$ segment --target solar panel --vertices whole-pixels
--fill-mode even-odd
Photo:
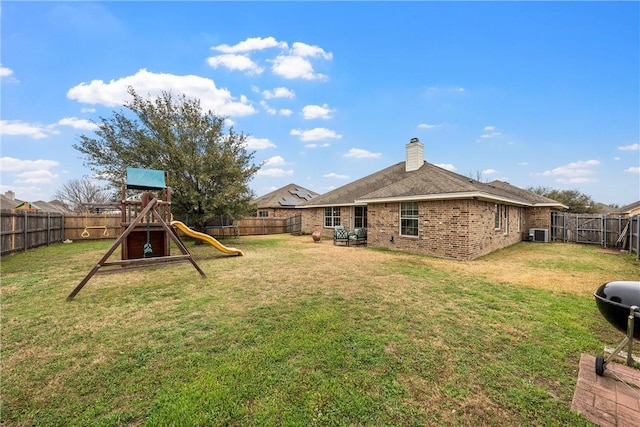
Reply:
[[[283,197],[280,201],[279,199],[279,204],[282,206],[297,206],[299,203],[300,205],[300,200],[295,198],[289,197]]]
[[[299,189],[301,188],[297,188],[294,190],[289,190],[289,192],[293,195],[295,195],[304,200],[307,201],[314,197],[314,196],[310,194],[307,190]]]

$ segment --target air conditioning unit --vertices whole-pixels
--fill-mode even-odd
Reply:
[[[533,228],[529,229],[529,235],[530,239],[528,240],[535,242],[549,242],[549,231],[548,229],[538,228]]]

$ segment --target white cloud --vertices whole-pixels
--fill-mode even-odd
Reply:
[[[17,136],[27,136],[34,139],[40,139],[47,138],[52,133],[56,133],[51,126],[47,126],[47,127],[37,124],[28,123],[17,120],[11,121],[0,120],[0,135]]]
[[[318,46],[314,46],[299,42],[294,42],[291,50],[286,54],[278,55],[272,62],[272,71],[283,78],[292,79],[300,78],[308,80],[325,80],[329,77],[320,73],[316,73],[310,59],[318,59],[331,60],[333,56],[332,53],[328,53]]]
[[[314,45],[310,45],[300,42],[294,42],[292,47],[291,54],[295,56],[320,58],[330,60],[333,58],[333,54],[325,52],[322,48]]]
[[[13,75],[13,70],[7,67],[0,66],[0,78],[4,78],[9,77]]]
[[[303,107],[302,111],[304,119],[318,119],[316,118],[328,119],[332,118],[332,114],[335,110],[330,109],[326,103],[321,106],[317,105],[308,105]]]
[[[266,160],[265,161],[264,165],[267,166],[279,166],[287,164],[282,156],[273,156]]]
[[[280,111],[279,109],[279,114],[283,116],[287,116],[287,117],[292,115],[293,113],[293,111],[289,109],[281,109]]]
[[[266,169],[261,169],[257,171],[257,176],[278,177],[291,176],[295,172],[292,170],[286,170],[279,168],[270,168]]]
[[[325,128],[320,127],[315,129],[306,130],[294,129],[290,131],[290,135],[295,136],[299,136],[301,141],[316,141],[326,139],[341,139],[342,135],[339,134],[332,130]]]
[[[164,91],[171,91],[177,94],[184,94],[188,97],[199,99],[204,110],[211,110],[216,114],[226,116],[243,116],[257,113],[254,108],[243,95],[238,98],[232,96],[228,89],[218,89],[213,80],[193,75],[182,76],[171,74],[150,72],[145,69],[141,69],[133,75],[110,81],[106,83],[101,80],[94,80],[87,84],[83,82],[67,91],[67,98],[89,104],[100,104],[110,107],[124,105],[130,98],[127,92],[127,87],[132,86],[140,96],[158,96]]]
[[[543,176],[556,176],[556,182],[572,184],[579,184],[596,182],[597,180],[591,176],[595,174],[595,170],[593,168],[600,165],[600,161],[591,159],[593,160],[580,161],[572,162],[568,164],[549,170],[542,172]]]
[[[625,172],[631,173],[634,174],[640,174],[640,167],[630,167],[626,169],[625,168]]]
[[[580,161],[572,162],[568,164],[543,172],[543,176],[564,176],[575,177],[589,175],[593,174],[595,172],[591,168],[598,166],[601,162],[597,160],[588,160],[586,161]]]
[[[83,107],[85,108],[81,108],[81,112],[84,113],[92,113],[96,112],[96,110],[95,108],[91,108]]]
[[[451,171],[455,171],[456,169],[456,168],[453,164],[449,163],[435,163],[435,165],[446,170]]]
[[[260,104],[268,114],[272,115],[276,115],[277,114],[277,110],[276,110],[270,106],[269,106],[267,102],[263,100],[264,101],[260,101]]]
[[[327,76],[314,72],[313,66],[309,60],[301,57],[293,56],[279,55],[273,60],[272,71],[276,74],[287,79],[295,79],[299,78],[307,80],[326,80]]]
[[[330,144],[328,143],[318,144],[314,143],[310,143],[303,146],[306,148],[312,148],[310,149],[317,148],[326,148],[330,146]]]
[[[46,184],[54,182],[59,176],[48,170],[34,170],[20,173],[15,181],[15,183],[19,184],[36,185]]]
[[[278,98],[282,98],[295,99],[295,92],[287,88],[283,87],[278,87],[271,90],[266,90],[262,91],[262,96],[266,99]]]
[[[529,163],[525,161],[521,162],[518,162],[517,165],[520,166],[527,166]]]
[[[481,171],[481,174],[486,175],[493,175],[499,173],[494,169],[490,168]]]
[[[245,148],[253,150],[267,149],[272,148],[276,148],[276,145],[267,138],[262,138],[248,137],[245,143]]]
[[[4,80],[6,82],[15,83],[19,83],[19,79],[15,78],[13,70],[10,68],[2,66],[0,66],[0,79]]]
[[[423,124],[419,124],[417,127],[421,129],[431,129],[443,126],[442,124],[429,124],[421,123]]]
[[[242,71],[250,75],[260,74],[265,70],[247,56],[243,55],[227,54],[207,58],[207,62],[212,68],[216,69],[220,67],[223,67],[233,71]]]
[[[555,181],[559,183],[568,184],[586,184],[593,183],[597,182],[597,179],[593,178],[583,177],[574,177],[572,178],[557,178]]]
[[[495,126],[489,125],[484,127],[484,133],[479,137],[483,139],[488,139],[496,137],[501,135],[501,132],[497,131]]]
[[[274,48],[280,49],[280,53],[272,59],[267,59],[271,64],[271,70],[275,74],[288,79],[326,80],[327,76],[315,71],[312,60],[332,60],[333,54],[325,51],[320,47],[295,41],[290,49],[287,42],[279,42],[273,37],[263,38],[262,37],[249,38],[232,46],[223,44],[210,48],[224,54],[209,58],[209,64],[214,67],[221,66],[236,70],[240,70],[254,74],[262,73],[262,68],[248,57],[251,52]]]
[[[256,37],[252,38],[249,38],[232,46],[224,44],[213,47],[210,49],[229,54],[236,53],[257,51],[272,48],[276,48],[286,49],[288,46],[286,42],[279,42],[273,37],[262,38],[260,37]]]
[[[343,157],[358,158],[377,158],[381,157],[381,153],[370,152],[370,151],[362,149],[354,148],[353,148],[343,155]]]
[[[339,174],[332,172],[324,175],[322,176],[325,178],[338,179],[345,180],[351,178],[347,175]]]
[[[618,150],[625,151],[636,151],[640,150],[640,145],[639,143],[635,143],[630,145],[624,146],[620,146],[619,145]]]
[[[0,157],[0,169],[4,172],[15,172],[28,171],[47,170],[55,167],[59,165],[59,162],[51,160],[45,160],[41,159],[35,160],[23,160],[10,157]]]
[[[70,117],[68,118],[64,118],[58,121],[58,125],[67,126],[77,129],[93,131],[99,129],[98,125],[88,120],[84,119],[79,119],[75,117]]]

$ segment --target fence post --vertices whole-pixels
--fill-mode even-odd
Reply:
[[[23,251],[25,252],[27,251],[28,243],[27,236],[28,238],[28,231],[27,233],[28,227],[28,217],[26,209],[23,213],[24,218],[23,227]]]

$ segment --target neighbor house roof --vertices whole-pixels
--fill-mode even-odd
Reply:
[[[23,203],[23,201],[18,199],[8,197],[4,195],[0,194],[0,209],[3,210],[9,210],[13,209],[16,205]]]
[[[450,199],[464,199],[473,198],[523,206],[547,206],[562,209],[567,207],[558,202],[540,195],[524,190],[502,181],[494,181],[490,183],[483,183],[439,167],[425,161],[419,169],[407,172],[404,161],[331,191],[315,198],[309,202],[304,203],[301,207],[315,207],[359,205],[399,201],[437,200]]]
[[[70,214],[74,212],[68,208],[64,203],[58,200],[53,200],[49,202],[41,201],[43,200],[39,200],[34,203],[44,212],[59,213],[66,214]]]
[[[318,196],[318,193],[312,191],[293,183],[288,185],[257,198],[254,201],[259,209],[270,208],[293,208]]]
[[[5,210],[12,210],[18,208],[30,207],[36,209],[40,212],[47,212],[67,214],[73,213],[64,203],[58,200],[47,202],[40,200],[32,203],[14,198],[11,198],[0,194],[0,209]]]
[[[617,212],[625,214],[633,215],[634,214],[640,213],[640,200],[633,203],[624,206],[618,209]]]

